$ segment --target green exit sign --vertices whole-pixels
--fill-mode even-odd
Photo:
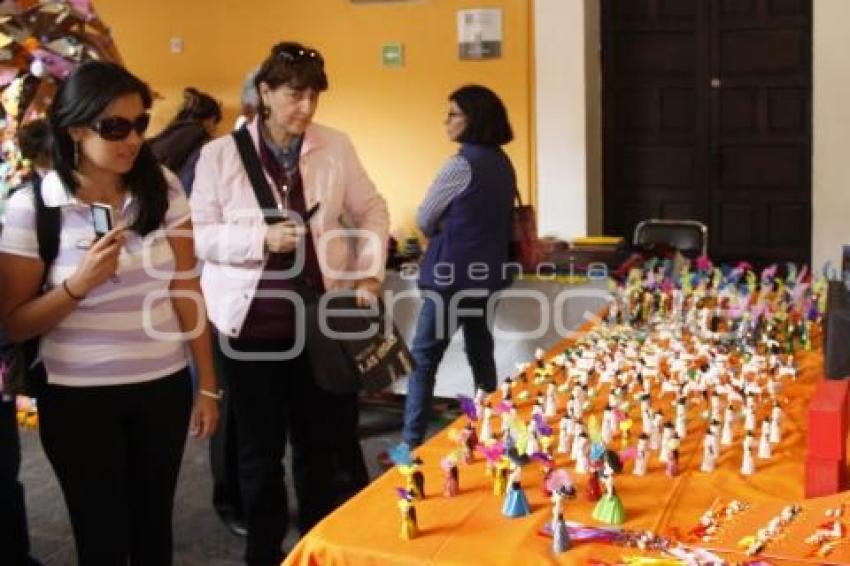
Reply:
[[[397,68],[403,66],[404,60],[403,43],[388,43],[383,45],[382,50],[382,62],[384,67]]]

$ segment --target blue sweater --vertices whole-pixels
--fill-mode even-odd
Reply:
[[[420,268],[419,285],[423,288],[449,292],[471,289],[499,290],[510,285],[510,275],[505,273],[504,264],[508,262],[508,250],[511,227],[511,215],[516,186],[516,176],[509,158],[499,147],[463,144],[458,155],[469,164],[472,173],[468,184],[447,206],[431,238]]]

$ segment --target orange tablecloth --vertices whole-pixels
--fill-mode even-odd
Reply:
[[[415,451],[424,461],[427,499],[416,503],[421,535],[410,542],[399,538],[400,521],[395,488],[405,484],[397,470],[388,471],[310,531],[289,554],[285,565],[366,565],[453,564],[479,565],[584,564],[590,557],[613,562],[634,551],[607,545],[575,543],[570,551],[557,556],[551,552],[551,540],[537,534],[551,515],[551,504],[541,493],[541,467],[530,463],[523,472],[522,483],[533,509],[532,515],[513,520],[501,516],[502,499],[494,496],[481,459],[460,469],[460,494],[453,499],[441,496],[443,475],[438,462],[453,448],[446,429]],[[733,447],[723,447],[716,471],[710,474],[699,472],[705,423],[693,413],[681,451],[681,475],[674,479],[668,478],[653,452],[647,477],[632,476],[630,462],[616,479],[616,488],[627,510],[626,529],[650,529],[665,535],[674,527],[686,532],[717,498],[737,498],[748,503],[801,501],[803,489],[807,405],[821,372],[820,352],[799,353],[800,379],[785,386],[783,438],[770,461],[757,460],[757,472],[748,478],[739,474],[741,425],[739,420]],[[594,505],[582,496],[587,476],[574,474],[568,465],[579,493],[575,500],[565,502],[565,519],[598,526],[591,516]],[[565,458],[559,457],[556,464],[566,466]],[[670,416],[669,405],[662,408]]]

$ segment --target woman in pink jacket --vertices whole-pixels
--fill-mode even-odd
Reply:
[[[368,481],[356,433],[357,413],[356,396],[331,395],[317,387],[303,344],[303,328],[298,328],[294,277],[309,281],[319,292],[353,288],[361,301],[379,293],[384,273],[386,241],[389,221],[386,204],[365,172],[347,135],[312,122],[319,98],[328,85],[321,54],[297,43],[277,44],[258,70],[255,83],[259,97],[259,114],[246,128],[276,202],[276,222],[267,224],[233,136],[226,136],[204,146],[199,160],[191,202],[198,257],[204,261],[202,284],[210,317],[218,333],[217,360],[227,380],[237,432],[240,484],[248,533],[245,558],[249,564],[278,564],[282,558],[281,544],[289,524],[282,460],[287,437],[292,445],[299,528],[302,534]],[[301,221],[318,203],[314,216],[305,223]]]

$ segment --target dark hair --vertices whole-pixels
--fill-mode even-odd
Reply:
[[[466,85],[456,90],[449,96],[449,100],[457,104],[466,118],[466,126],[457,141],[492,146],[501,146],[513,140],[513,133],[504,104],[492,90],[480,85]]]
[[[92,124],[112,101],[119,97],[130,94],[139,94],[146,110],[152,105],[152,96],[149,87],[119,64],[96,61],[91,61],[83,64],[60,86],[48,111],[48,120],[52,141],[52,153],[54,167],[62,182],[71,193],[75,194],[79,186],[75,175],[74,152],[74,143],[68,131],[71,126],[86,126]],[[131,169],[123,177],[126,186],[138,204],[137,216],[130,228],[141,235],[146,235],[160,226],[168,208],[168,186],[160,166],[147,143],[143,143]]]
[[[254,83],[258,98],[258,104],[257,109],[261,116],[266,112],[260,93],[260,83],[266,83],[270,89],[275,89],[284,84],[296,90],[311,88],[319,92],[323,92],[328,89],[328,81],[324,68],[324,61],[320,53],[316,50],[296,42],[282,42],[275,45],[254,76]]]
[[[175,116],[169,124],[169,126],[178,122],[191,121],[200,122],[212,118],[218,123],[222,118],[221,104],[208,94],[191,87],[186,87],[183,92],[183,103]]]
[[[609,449],[603,453],[603,459],[606,464],[612,469],[614,473],[619,473],[623,470],[623,465],[617,452]]]
[[[17,136],[18,144],[21,155],[24,159],[28,159],[34,163],[42,160],[50,162],[50,142],[49,125],[45,119],[41,118],[29,122],[23,125],[18,129]]]

